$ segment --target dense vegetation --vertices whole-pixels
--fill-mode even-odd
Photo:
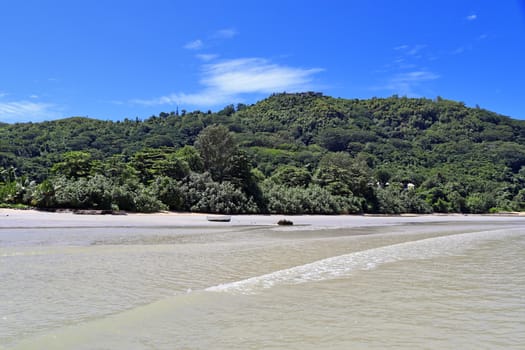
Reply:
[[[228,213],[282,213],[295,214],[472,212],[525,211],[525,121],[516,120],[479,108],[468,108],[464,104],[439,98],[435,100],[392,97],[384,99],[354,100],[331,98],[318,93],[283,94],[274,95],[253,105],[231,105],[218,112],[164,113],[144,120],[104,121],[78,117],[41,123],[0,124],[0,202],[8,206],[27,205],[42,208],[80,208],[143,211],[171,210]]]

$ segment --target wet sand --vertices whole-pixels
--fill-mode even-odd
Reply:
[[[111,215],[79,215],[68,212],[57,213],[0,209],[0,348],[19,349],[136,349],[157,348],[225,349],[268,348],[305,349],[392,348],[518,348],[523,342],[523,260],[525,216],[477,215],[370,216],[272,216],[258,215],[232,216],[231,222],[208,222],[206,214],[174,213]],[[293,221],[295,226],[277,226],[277,221],[284,218]]]

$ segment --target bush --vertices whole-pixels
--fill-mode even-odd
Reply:
[[[268,212],[274,214],[343,214],[356,213],[360,212],[360,205],[357,199],[351,196],[340,196],[332,195],[328,190],[324,189],[317,185],[311,185],[307,188],[293,187],[287,187],[273,184],[270,182],[265,182],[263,190],[267,205]]]
[[[6,183],[0,183],[0,203],[12,203],[14,198],[16,194],[16,184],[13,182],[10,182]]]
[[[134,197],[135,199],[135,192],[137,185],[131,186],[133,185],[126,184],[114,187],[112,194],[113,201],[112,206],[112,210],[136,211],[136,207]]]
[[[156,198],[154,191],[150,188],[140,186],[135,193],[134,202],[135,210],[139,212],[149,213],[153,212],[157,212],[163,210],[167,210],[168,206],[161,202],[160,200]]]
[[[405,206],[399,195],[401,190],[400,186],[391,185],[386,187],[377,189],[376,193],[378,205],[378,209],[379,213],[386,214],[397,214],[405,212],[406,210]]]
[[[102,175],[95,175],[88,178],[68,179],[63,176],[56,177],[51,181],[54,189],[54,204],[58,207],[81,209],[106,209],[108,210],[112,208],[112,199],[113,183],[108,179]]]
[[[142,184],[134,183],[119,185],[115,184],[112,180],[102,175],[98,174],[85,178],[80,178],[76,179],[63,176],[58,176],[47,180],[35,188],[32,194],[31,204],[41,208],[97,209],[108,210],[121,210],[145,212],[153,212],[161,210],[165,210],[169,207],[158,199],[154,190],[146,187]]]
[[[475,214],[480,213],[484,213],[488,212],[488,210],[494,206],[494,202],[493,198],[486,193],[473,193],[467,197],[466,202],[466,206],[468,211]]]
[[[234,214],[239,213],[257,213],[258,209],[252,198],[248,199],[244,193],[239,189],[234,187],[232,183],[226,182],[221,183],[211,182],[207,184],[200,200],[191,207],[192,212],[193,211],[215,213]]]
[[[432,208],[428,203],[424,201],[416,190],[412,189],[405,189],[400,185],[393,184],[383,188],[379,188],[376,190],[376,194],[378,206],[378,211],[383,214],[417,213],[432,213]]]
[[[183,210],[184,206],[184,200],[182,192],[180,186],[179,182],[172,178],[163,176],[159,176],[154,179],[150,186],[153,192],[158,199],[163,203],[168,206],[170,210]]]
[[[201,212],[220,213],[234,214],[235,213],[258,213],[259,209],[252,197],[248,197],[241,189],[228,182],[214,182],[209,173],[197,174],[193,173],[182,182],[180,188],[180,192],[182,196],[184,210]]]

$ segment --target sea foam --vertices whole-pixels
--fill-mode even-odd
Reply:
[[[374,269],[384,264],[400,261],[410,260],[429,259],[444,256],[457,255],[476,245],[490,240],[501,239],[505,237],[523,234],[522,230],[507,230],[493,230],[458,234],[429,238],[390,245],[332,257],[301,265],[238,281],[218,285],[207,288],[206,291],[217,292],[227,292],[245,294],[250,294],[279,285],[296,284],[326,280],[344,277],[349,275],[354,271]]]

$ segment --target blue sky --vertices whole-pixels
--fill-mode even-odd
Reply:
[[[380,0],[361,1],[345,0],[310,1],[280,0],[195,0],[191,1],[165,0],[0,0],[0,121],[9,123],[47,120],[73,116],[86,116],[102,119],[146,118],[154,114],[184,109],[189,110],[217,111],[229,104],[254,103],[275,92],[319,91],[334,97],[355,98],[386,97],[393,95],[434,98],[438,96],[480,106],[514,118],[525,119],[525,1],[459,0],[396,1]]]

